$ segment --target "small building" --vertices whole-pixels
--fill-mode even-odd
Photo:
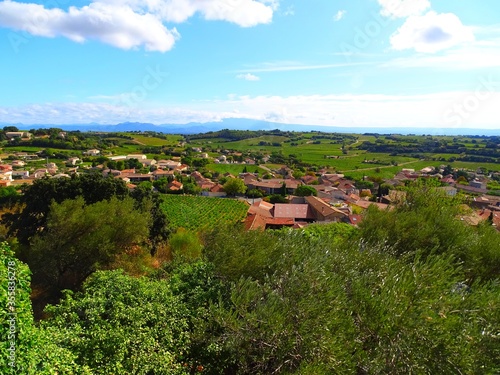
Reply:
[[[174,172],[170,170],[156,169],[156,170],[152,172],[153,179],[156,180],[157,180],[163,177],[173,176],[174,174]]]
[[[150,174],[144,174],[136,173],[134,174],[129,174],[126,176],[129,180],[129,182],[136,183],[138,183],[146,181],[151,181],[153,180],[153,176]]]
[[[74,166],[75,165],[81,161],[80,158],[76,157],[72,157],[70,158],[66,161],[66,165]]]
[[[116,156],[112,156],[108,157],[109,160],[114,161],[126,160],[127,158],[127,156],[123,155],[118,155]]]
[[[20,131],[16,132],[6,132],[5,135],[9,140],[18,139],[31,139],[32,135],[30,132]]]
[[[98,156],[100,154],[100,150],[96,149],[92,149],[88,150],[84,152],[83,151],[83,155],[90,156]]]
[[[136,160],[142,161],[147,159],[147,156],[142,154],[130,154],[126,156],[127,161],[128,160],[133,159],[138,159]]]
[[[217,184],[211,187],[207,190],[202,191],[202,195],[204,196],[213,197],[223,197],[227,196],[227,194],[224,190],[223,186],[219,184]]]
[[[183,184],[180,182],[176,180],[174,180],[167,185],[167,189],[171,191],[179,191],[183,189]]]
[[[484,182],[477,180],[472,180],[471,182],[470,180],[469,186],[474,187],[472,188],[482,189],[486,189],[486,184]]]
[[[157,163],[158,168],[164,169],[168,169],[173,170],[178,167],[181,166],[181,163],[176,161],[170,160],[158,160]]]
[[[146,159],[144,160],[140,160],[140,162],[141,162],[143,166],[147,166],[149,167],[157,164],[157,161],[154,159]]]
[[[313,196],[309,196],[304,198],[310,207],[317,221],[322,221],[335,222],[346,221],[348,216],[346,213],[336,208],[331,206],[318,197]]]
[[[20,179],[24,179],[29,178],[31,172],[23,170],[18,170],[16,171],[12,171],[12,177],[15,178]]]
[[[23,167],[27,164],[22,160],[13,160],[11,164],[12,164],[12,167]]]
[[[274,210],[273,214],[274,218],[281,218],[292,219],[296,221],[302,221],[313,222],[315,218],[313,211],[311,209],[310,205],[306,204],[285,204],[275,203]]]
[[[50,174],[48,170],[49,169],[37,169],[32,175],[34,179],[37,179],[42,178]]]

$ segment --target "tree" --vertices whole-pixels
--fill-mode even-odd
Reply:
[[[287,188],[286,183],[287,182],[283,181],[280,189],[280,195],[284,197],[288,196],[287,195]]]
[[[114,197],[107,201],[101,201],[87,206],[81,197],[73,200],[68,200],[51,205],[45,231],[32,238],[28,262],[34,274],[34,280],[38,283],[56,286],[59,290],[78,288],[83,281],[92,273],[98,269],[109,267],[120,255],[128,252],[141,253],[138,247],[148,239],[148,231],[151,218],[149,213],[142,212],[134,208],[134,200],[130,198],[119,200]]]
[[[249,189],[246,194],[248,198],[260,198],[264,196],[263,191],[262,191],[258,189]]]
[[[359,189],[373,189],[374,187],[374,183],[370,181],[360,180],[362,181],[356,181],[355,186]]]
[[[162,193],[166,193],[167,191],[167,187],[169,183],[168,179],[166,177],[162,177],[153,182],[153,186],[159,191]]]
[[[24,245],[28,245],[32,237],[43,231],[46,226],[47,218],[50,208],[52,202],[60,203],[65,200],[82,196],[86,204],[92,204],[115,196],[121,199],[127,196],[129,192],[125,184],[122,180],[111,178],[113,177],[106,178],[99,174],[86,174],[82,175],[74,175],[70,178],[61,178],[57,179],[45,178],[35,180],[33,184],[24,188],[20,201],[23,207],[21,212],[7,213],[2,216],[2,221],[9,229],[9,235],[16,236],[20,243]]]
[[[230,196],[234,196],[237,194],[244,194],[246,191],[246,186],[243,180],[236,178],[229,178],[223,186],[225,192]]]
[[[204,158],[193,158],[192,161],[192,166],[199,168],[203,168],[206,167],[207,164],[209,164],[209,160]]]
[[[183,184],[183,190],[185,194],[195,195],[199,195],[201,193],[201,189],[197,184],[189,182]]]
[[[0,190],[0,207],[5,207],[9,208],[13,206],[14,204],[18,202],[20,196],[15,187],[11,186],[7,186],[9,187],[1,187]]]
[[[310,186],[304,185],[299,185],[295,190],[295,195],[300,196],[316,196],[317,194],[317,190],[314,188]]]
[[[289,202],[286,197],[280,194],[273,194],[269,196],[269,202],[274,204],[277,203],[289,203]]]

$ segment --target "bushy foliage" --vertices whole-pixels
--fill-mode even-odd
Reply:
[[[230,178],[224,183],[223,187],[225,192],[230,196],[234,196],[238,194],[243,194],[245,193],[247,189],[245,184],[244,181],[238,178]]]
[[[269,233],[253,233],[251,241],[243,235],[220,233],[207,246],[207,256],[214,261],[219,276],[232,281],[230,308],[219,308],[214,316],[225,332],[217,340],[231,352],[234,373],[248,374],[269,373],[303,373],[305,368],[310,373],[360,373],[365,374],[378,373],[404,374],[413,373],[494,373],[499,355],[497,331],[500,311],[499,283],[480,283],[464,284],[465,273],[451,254],[432,254],[424,258],[417,256],[411,262],[403,257],[395,257],[388,247],[378,244],[360,249],[357,237],[335,246],[326,239],[322,241],[298,232],[288,231],[273,235]]]
[[[474,227],[467,223],[467,217],[470,213],[470,209],[460,204],[459,198],[451,198],[438,190],[431,187],[423,188],[422,186],[408,189],[404,199],[392,210],[381,211],[372,205],[360,225],[362,241],[361,248],[375,248],[390,252],[394,255],[400,257],[406,257],[411,260],[417,255],[424,258],[432,255],[445,254],[453,256],[457,263],[463,262],[463,266],[468,278],[473,279],[480,278],[485,280],[498,277],[500,273],[500,234],[490,226],[482,225]]]
[[[95,272],[85,284],[83,293],[72,296],[69,292],[59,305],[48,307],[49,319],[42,324],[44,329],[51,334],[57,344],[68,349],[77,356],[77,363],[90,367],[93,374],[179,374],[186,373],[181,365],[183,353],[187,350],[189,344],[187,310],[177,297],[173,296],[166,283],[127,276],[120,271]]]
[[[38,375],[50,375],[60,373],[90,375],[89,369],[84,366],[80,366],[75,363],[75,355],[70,351],[56,345],[51,335],[39,330],[34,323],[30,299],[30,272],[28,267],[17,259],[6,243],[1,243],[0,249],[0,373],[6,375],[15,374]]]
[[[295,190],[294,194],[298,196],[316,196],[317,194],[317,190],[314,188],[310,186],[304,185],[299,185]]]
[[[34,338],[19,363],[26,368],[49,369],[52,364],[62,373],[125,374],[325,374],[495,374],[500,371],[500,300],[498,235],[491,225],[469,226],[459,219],[467,214],[459,202],[434,192],[432,186],[423,191],[409,189],[397,208],[386,211],[369,209],[359,230],[343,224],[318,225],[302,230],[292,230],[244,232],[240,226],[218,227],[201,236],[202,245],[186,232],[173,237],[172,245],[182,254],[147,277],[134,278],[121,271],[98,271],[88,278],[81,293],[67,294],[60,304],[50,307],[40,328],[33,327],[28,298],[29,288],[24,291],[26,331]],[[51,358],[39,344],[50,340]]]

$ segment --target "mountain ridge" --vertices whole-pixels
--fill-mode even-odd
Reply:
[[[230,119],[225,119],[219,122],[192,122],[184,124],[162,124],[158,125],[150,123],[134,122],[124,122],[116,124],[102,124],[98,123],[78,124],[32,124],[28,125],[21,123],[0,123],[0,127],[11,126],[15,126],[24,130],[43,128],[58,128],[68,131],[116,132],[154,131],[162,133],[173,134],[189,134],[204,133],[226,129],[237,130],[275,130],[305,132],[315,131],[337,133],[354,133],[358,134],[369,133],[388,134],[443,135],[482,135],[487,136],[500,135],[500,129],[443,128],[402,128],[380,127],[349,127],[289,124],[242,118],[232,118]]]

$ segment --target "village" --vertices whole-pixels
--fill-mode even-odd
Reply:
[[[312,223],[342,222],[357,226],[363,219],[363,211],[374,205],[383,210],[401,201],[406,193],[399,188],[411,181],[432,179],[438,183],[437,190],[441,190],[444,196],[454,197],[458,194],[463,194],[472,210],[461,218],[474,226],[488,220],[500,231],[500,197],[489,195],[486,185],[490,178],[479,171],[456,171],[444,165],[438,167],[427,167],[416,171],[410,168],[402,168],[393,178],[385,180],[353,180],[341,173],[332,173],[328,168],[300,173],[285,165],[273,169],[257,162],[267,162],[267,157],[258,160],[248,157],[242,157],[241,153],[224,150],[214,158],[198,147],[188,149],[198,159],[217,164],[244,164],[244,172],[236,175],[203,172],[203,168],[183,163],[184,159],[178,156],[163,160],[160,155],[150,159],[144,154],[113,155],[104,150],[92,149],[81,151],[81,156],[74,156],[59,162],[49,161],[42,150],[35,152],[12,152],[0,163],[0,187],[12,187],[20,188],[42,178],[70,178],[72,174],[87,173],[99,173],[104,176],[123,180],[131,191],[141,185],[160,193],[178,194],[189,194],[220,198],[227,197],[244,200],[249,206],[244,225],[247,230],[279,229],[285,227],[302,228]],[[7,139],[30,139],[32,135],[28,132],[6,132]],[[239,180],[240,189],[229,189],[225,183],[230,180]],[[249,172],[257,167],[262,168],[267,173]],[[65,132],[57,135],[64,139]]]

